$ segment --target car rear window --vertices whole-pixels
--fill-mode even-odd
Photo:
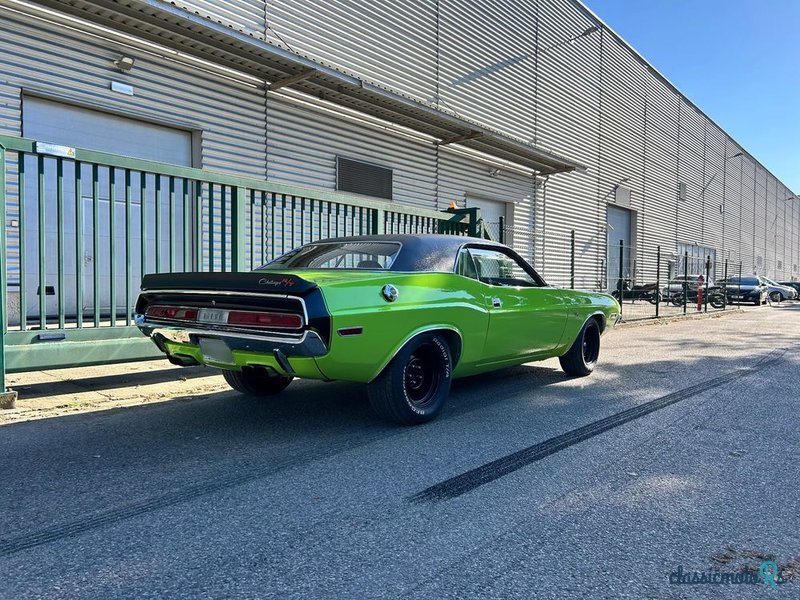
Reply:
[[[386,270],[390,268],[401,250],[401,244],[394,242],[330,242],[309,244],[296,249],[262,266],[257,270],[272,270],[305,268],[310,269],[345,269]]]

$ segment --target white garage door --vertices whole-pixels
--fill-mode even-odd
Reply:
[[[122,316],[125,305],[125,267],[129,260],[132,272],[131,296],[135,297],[142,274],[169,268],[154,262],[156,239],[154,223],[156,211],[160,211],[162,223],[168,220],[168,194],[156,199],[154,177],[149,175],[146,182],[145,209],[145,244],[148,249],[148,262],[142,269],[140,248],[142,240],[140,182],[138,174],[132,174],[133,204],[129,235],[133,252],[126,258],[124,187],[124,173],[119,169],[115,174],[117,183],[114,202],[110,198],[109,169],[99,169],[99,192],[97,230],[99,251],[94,255],[95,226],[91,168],[84,165],[82,172],[83,255],[79,258],[83,266],[84,277],[80,284],[83,297],[82,306],[77,306],[76,256],[74,251],[75,221],[75,201],[72,186],[65,187],[65,248],[69,249],[63,256],[65,308],[68,315],[94,312],[93,272],[96,264],[98,271],[98,309],[104,317],[111,313],[111,280],[115,282],[115,313]],[[192,136],[191,132],[43,99],[26,97],[23,101],[23,136],[34,140],[184,166],[192,166]],[[28,176],[26,180],[24,215],[26,234],[25,258],[27,311],[29,317],[38,314],[38,194],[36,177]],[[45,181],[46,276],[47,314],[57,314],[56,291],[58,265],[52,252],[57,232],[55,178],[50,172]],[[169,254],[169,232],[162,229],[158,238],[162,257]],[[36,158],[26,159],[26,173],[36,174]],[[182,231],[184,214],[174,214],[177,233]],[[71,163],[65,163],[65,181],[75,174]],[[115,232],[113,241],[109,233],[112,205]],[[182,197],[182,181],[176,181],[176,197]],[[113,271],[110,259],[112,245],[115,257]],[[182,238],[176,242],[177,249],[183,247]],[[178,206],[175,211],[182,213],[182,207]]]
[[[623,279],[632,277],[632,246],[631,241],[632,237],[631,230],[632,215],[630,210],[624,208],[608,205],[607,211],[608,251],[607,261],[608,267],[607,280],[607,288],[612,290],[618,288],[620,275],[620,257],[619,253],[620,241],[623,245],[622,268],[622,275]]]
[[[25,97],[23,103],[23,136],[35,140],[105,152],[185,166],[191,166],[192,154],[191,136],[190,132],[129,118],[34,97]]]
[[[468,194],[466,198],[466,207],[471,208],[476,207],[480,209],[485,228],[487,229],[493,240],[499,241],[500,237],[500,218],[507,219],[507,203],[502,201],[487,199],[481,197],[477,198]]]

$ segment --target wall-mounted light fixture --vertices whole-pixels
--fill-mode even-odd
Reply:
[[[625,183],[629,181],[630,179],[630,177],[624,177],[618,181],[614,186],[615,189],[619,188],[622,183]]]
[[[488,174],[489,176],[494,178],[498,177],[501,173],[501,169],[497,168],[493,168],[489,170]]]
[[[129,72],[133,67],[135,63],[135,59],[131,57],[126,55],[122,55],[117,59],[113,61],[114,66],[121,71],[125,72]]]

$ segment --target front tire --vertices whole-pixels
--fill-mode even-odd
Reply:
[[[783,294],[780,292],[773,292],[770,294],[770,298],[772,302],[782,302],[784,299]]]
[[[576,376],[586,376],[592,373],[599,357],[600,345],[600,328],[595,318],[590,318],[585,324],[568,352],[559,358],[562,369],[569,375]]]
[[[367,390],[370,403],[377,414],[384,419],[403,425],[411,425],[420,424],[434,419],[440,412],[449,394],[452,372],[452,355],[446,339],[441,334],[423,334],[409,341],[397,354],[376,379],[369,383]]]
[[[260,396],[271,396],[276,395],[283,391],[292,381],[293,377],[286,377],[269,373],[266,369],[261,369],[250,367],[243,367],[241,371],[223,369],[223,376],[226,382],[235,390],[247,395]]]

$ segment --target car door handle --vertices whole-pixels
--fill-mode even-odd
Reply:
[[[502,307],[502,301],[497,297],[493,297],[492,300],[492,305],[494,308],[498,308]]]

